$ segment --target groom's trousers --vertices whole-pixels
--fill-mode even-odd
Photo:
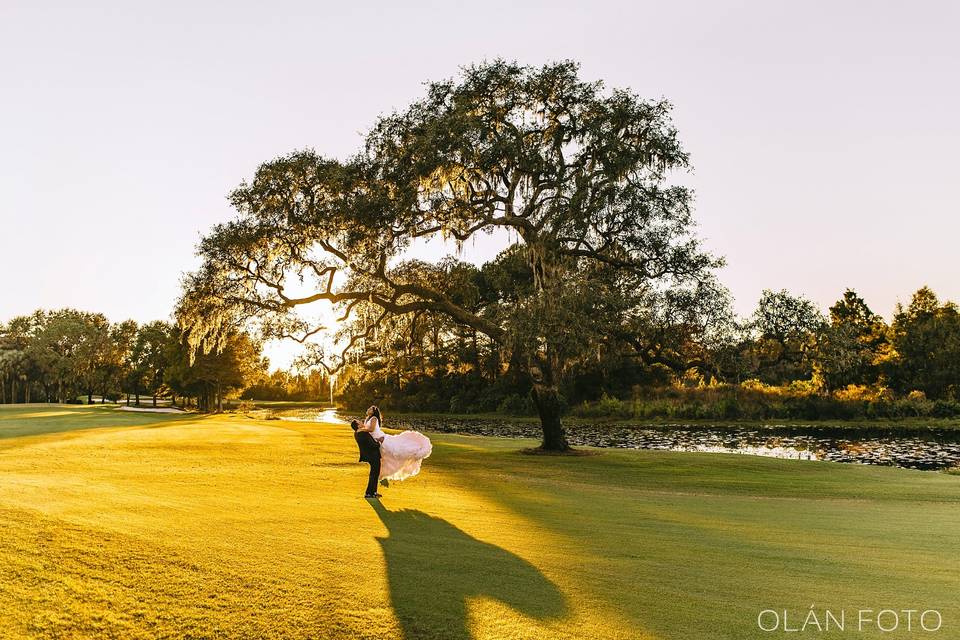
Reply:
[[[371,495],[377,493],[377,485],[379,477],[381,462],[380,458],[378,455],[376,458],[367,461],[370,465],[370,469],[368,482],[366,490],[366,495]]]
[[[380,445],[372,436],[369,432],[355,430],[354,436],[360,453],[358,461],[370,463],[370,470],[369,479],[366,491],[367,495],[375,494],[381,466],[381,460]]]

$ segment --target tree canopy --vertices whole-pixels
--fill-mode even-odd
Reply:
[[[306,150],[262,164],[252,180],[230,194],[238,217],[216,227],[200,243],[201,268],[186,279],[180,310],[191,344],[203,352],[218,344],[231,328],[254,318],[264,336],[304,338],[322,328],[307,325],[294,309],[323,299],[340,306],[345,318],[364,312],[372,319],[351,346],[390,317],[439,314],[518,355],[533,383],[533,394],[544,428],[544,448],[565,449],[557,387],[569,364],[598,340],[607,339],[653,291],[704,281],[721,261],[704,251],[693,233],[691,190],[670,181],[675,172],[687,168],[689,160],[670,119],[670,103],[645,100],[626,90],[606,91],[601,83],[581,80],[576,63],[565,62],[537,68],[499,61],[465,68],[457,79],[428,84],[425,96],[402,111],[379,118],[366,138],[362,151],[342,162]],[[516,270],[512,304],[477,305],[457,296],[449,271],[407,259],[405,253],[416,239],[439,237],[464,243],[476,234],[502,233],[524,265]],[[336,367],[344,360],[327,357],[327,366]]]

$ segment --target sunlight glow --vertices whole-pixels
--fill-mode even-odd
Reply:
[[[436,263],[450,256],[479,266],[494,259],[498,254],[520,239],[512,232],[499,229],[489,234],[475,235],[464,243],[459,243],[454,240],[435,237],[417,238],[404,255],[404,259],[415,259]],[[324,325],[327,329],[309,338],[306,342],[320,345],[329,353],[339,353],[346,341],[334,341],[334,335],[340,329],[337,319],[342,313],[325,300],[297,308],[297,315],[313,326]],[[304,353],[304,345],[292,339],[269,340],[264,344],[263,353],[270,360],[270,371],[290,369],[298,357]],[[298,284],[295,278],[288,278],[288,294],[294,296],[305,296],[315,292],[308,283]],[[337,278],[337,284],[342,283],[342,278]]]

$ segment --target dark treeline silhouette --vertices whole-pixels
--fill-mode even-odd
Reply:
[[[619,335],[610,334],[597,338],[561,385],[568,412],[591,417],[608,416],[640,418],[887,418],[960,415],[960,312],[953,302],[941,302],[930,288],[920,288],[907,306],[898,305],[889,324],[872,310],[855,291],[849,290],[824,314],[810,301],[783,291],[765,291],[752,318],[736,319],[725,291],[714,286],[710,290],[652,298],[649,308],[639,310]],[[383,323],[367,338],[343,377],[341,400],[354,408],[374,399],[398,411],[535,413],[528,382],[514,371],[511,355],[480,335],[438,315],[423,314],[405,322]],[[483,285],[485,267],[462,279],[465,287]],[[356,334],[366,320],[360,317],[349,330]]]
[[[146,396],[155,407],[159,396],[170,397],[173,403],[208,410],[222,409],[224,395],[241,390],[263,375],[266,365],[260,354],[260,346],[245,333],[237,332],[228,336],[222,349],[208,354],[196,353],[193,359],[180,333],[172,324],[160,321],[138,324],[132,320],[111,324],[103,314],[64,309],[53,311],[39,310],[30,315],[17,317],[0,326],[0,403],[58,402],[63,403],[96,402],[121,400],[139,405]]]

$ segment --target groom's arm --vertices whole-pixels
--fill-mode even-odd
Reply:
[[[373,437],[371,432],[366,429],[358,428],[357,431],[358,435],[360,433],[366,434],[367,438],[379,447],[380,445],[380,441]]]

